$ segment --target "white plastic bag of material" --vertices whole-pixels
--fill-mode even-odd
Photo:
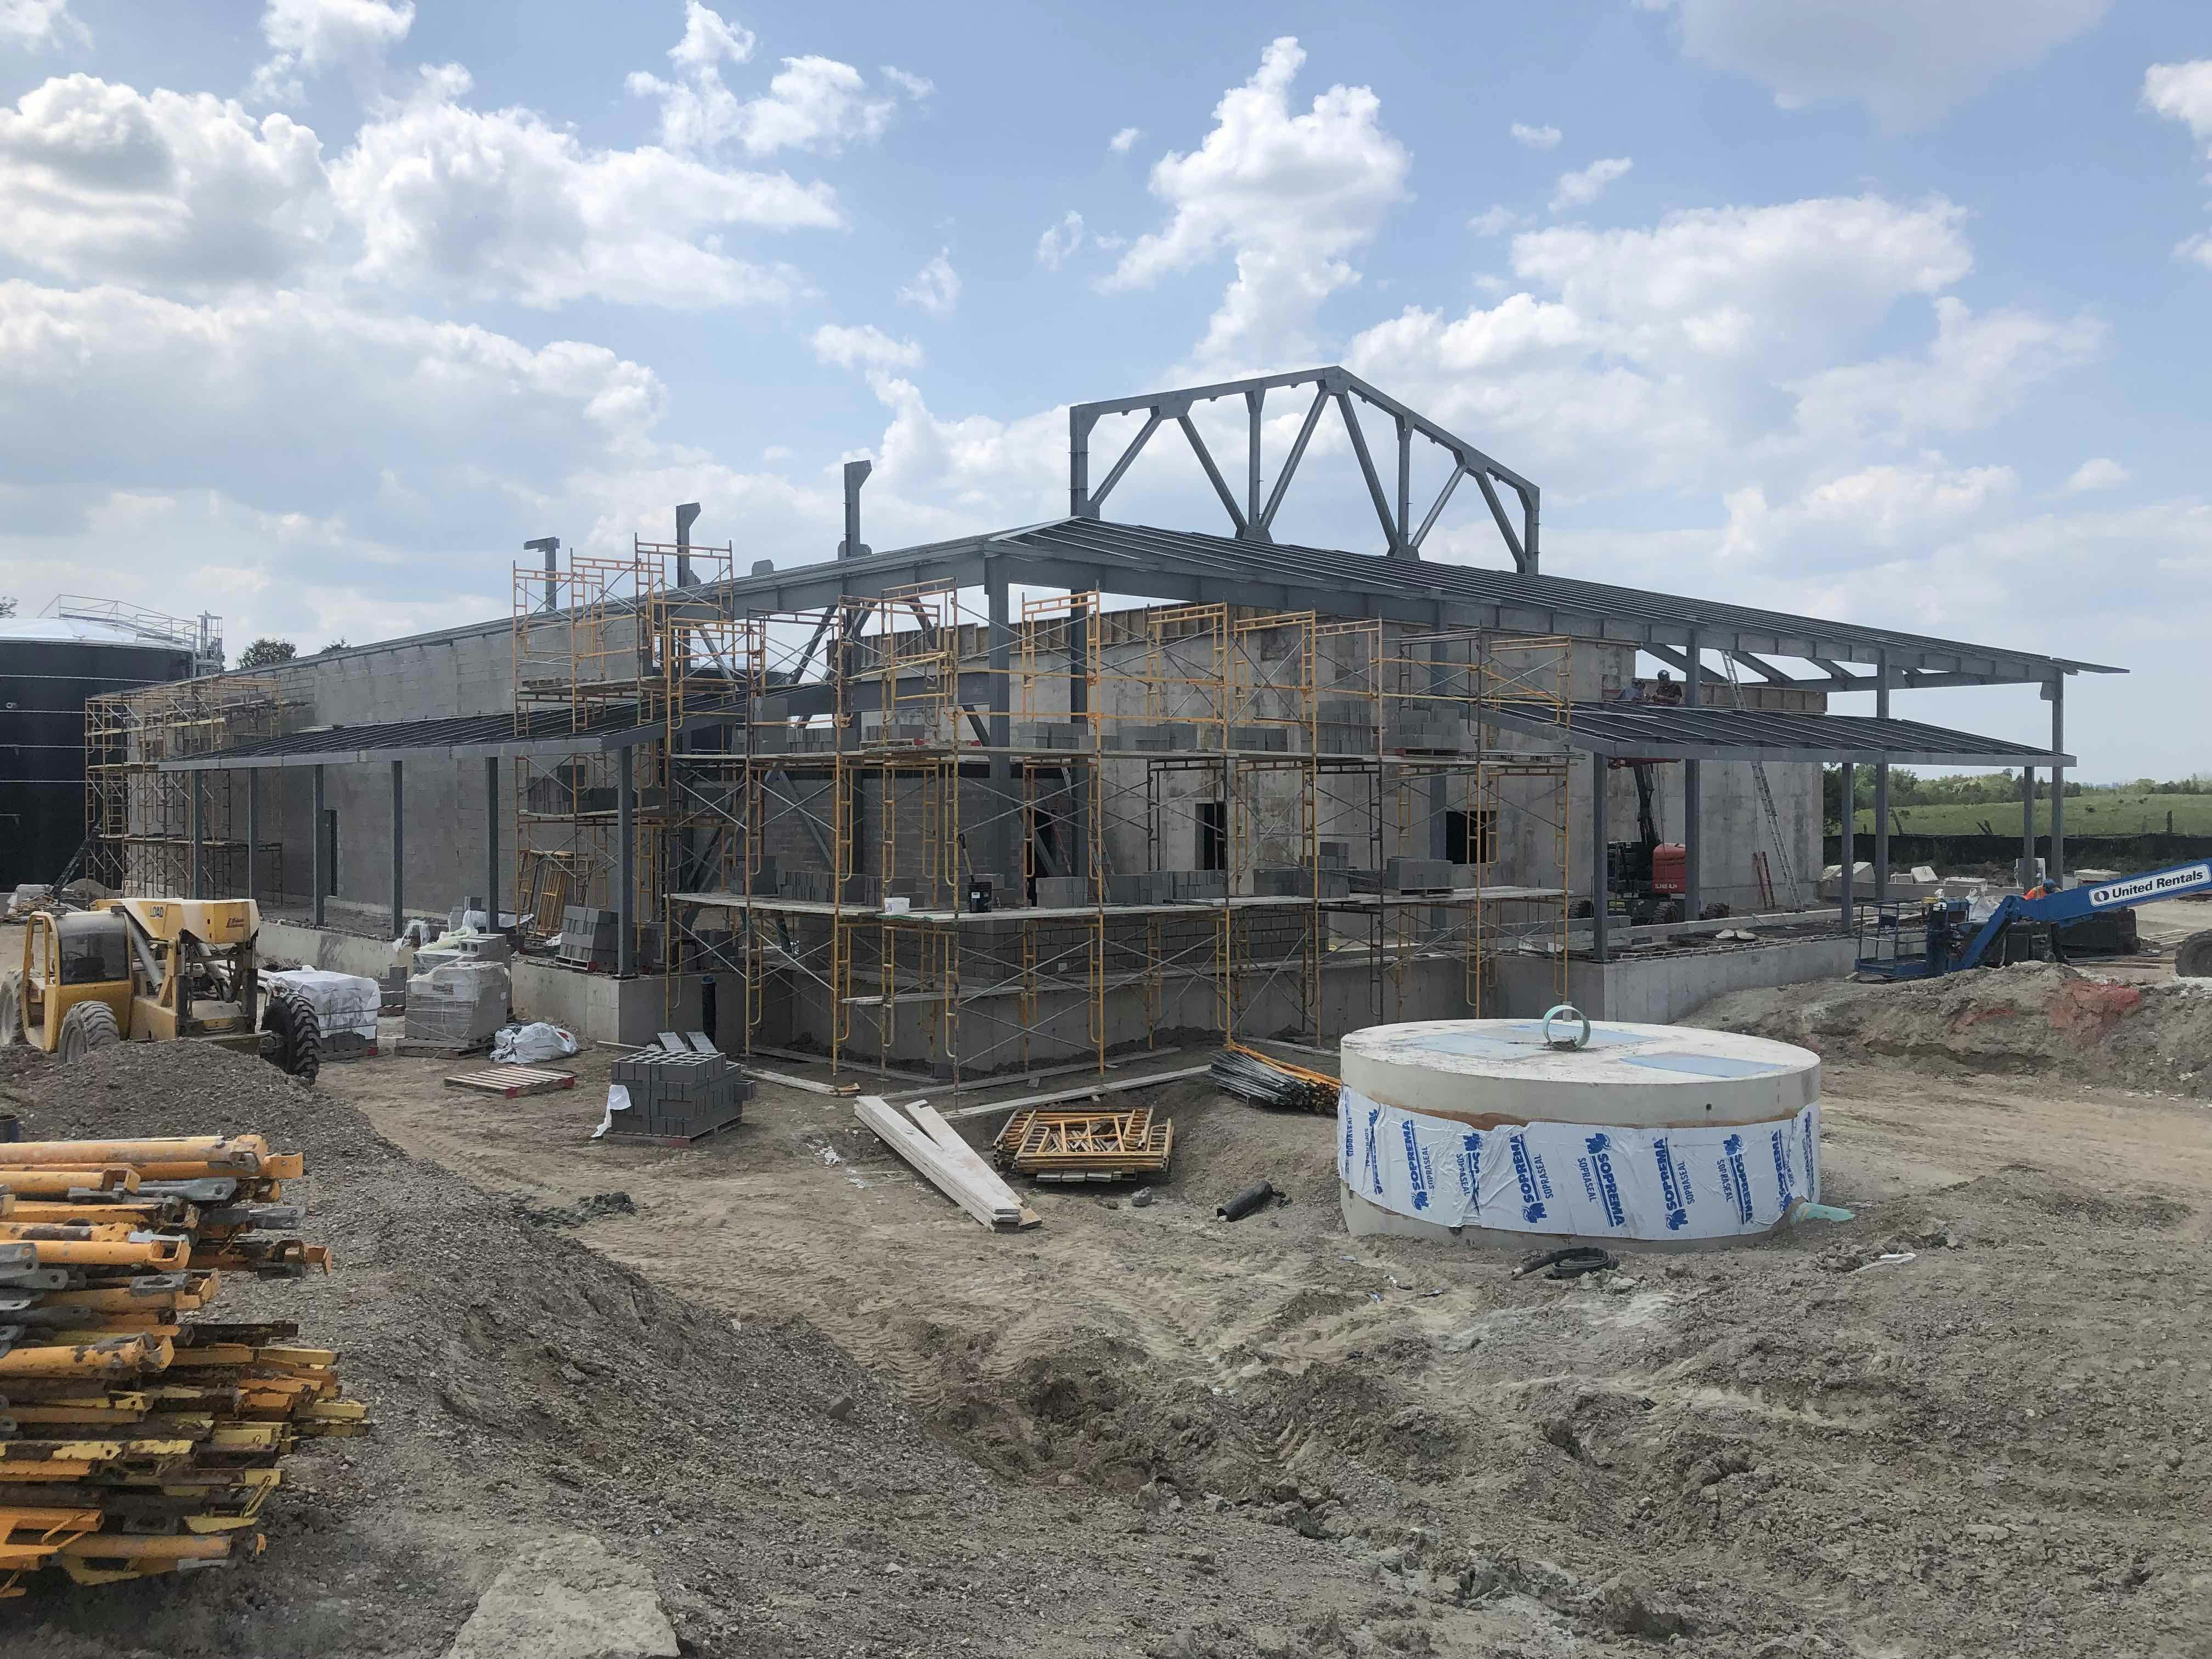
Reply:
[[[506,1027],[495,1036],[490,1056],[495,1063],[530,1065],[574,1055],[579,1051],[579,1041],[572,1032],[550,1023],[538,1022]]]
[[[1448,1227],[1475,1226],[1510,1231],[1657,1240],[1741,1236],[1768,1231],[1801,1198],[1818,1200],[1820,1190],[1820,1109],[1816,1102],[1786,1119],[1739,1125],[1649,1128],[1540,1121],[1478,1130],[1465,1123],[1389,1108],[1343,1085],[1339,1101],[1338,1158],[1342,1182],[1377,1206]]]
[[[320,1035],[325,1039],[342,1033],[355,1036],[373,1042],[378,1036],[377,1018],[381,998],[381,988],[374,979],[311,969],[269,972],[261,976],[271,984],[294,992],[316,1012]]]
[[[611,1083],[609,1086],[607,1106],[601,1122],[592,1132],[590,1139],[596,1139],[604,1136],[616,1127],[616,1113],[630,1111],[631,1103],[627,1085]]]

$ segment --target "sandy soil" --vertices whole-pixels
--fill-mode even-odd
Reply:
[[[91,1600],[46,1592],[0,1620],[54,1656],[437,1655],[501,1562],[525,1539],[581,1525],[648,1565],[694,1654],[1269,1656],[1611,1655],[1672,1650],[1729,1659],[2103,1654],[2204,1659],[2212,1627],[2212,1109],[2197,1098],[2098,1085],[2055,1067],[1974,1071],[1997,1043],[1865,1064],[1829,1048],[1826,1198],[1857,1212],[1753,1249],[1689,1255],[1632,1254],[1603,1282],[1513,1281],[1505,1254],[1346,1237],[1336,1212],[1328,1121],[1267,1115],[1187,1084],[1152,1097],[1177,1124],[1176,1168],[1143,1207],[1127,1192],[1036,1194],[1042,1228],[990,1236],[894,1161],[836,1099],[767,1085],[738,1129],[688,1152],[592,1146],[610,1055],[581,1055],[575,1091],[507,1102],[442,1087],[448,1066],[389,1057],[326,1068],[319,1091],[279,1104],[326,1112],[331,1169],[309,1200],[346,1266],[307,1305],[388,1426],[340,1458],[309,1460],[262,1566]],[[1261,1176],[1291,1194],[1288,1206],[1231,1226],[1212,1220],[1214,1204]],[[451,1226],[507,1265],[490,1276],[436,1243]],[[575,1226],[520,1221],[511,1199],[584,1217]],[[1991,975],[1977,994],[2042,1009]]]
[[[1828,1197],[1859,1214],[1752,1251],[1632,1258],[1605,1289],[1513,1281],[1498,1254],[1346,1238],[1336,1216],[1327,1122],[1267,1115],[1186,1085],[1157,1101],[1178,1123],[1177,1169],[1144,1208],[1121,1195],[1040,1195],[1046,1225],[1022,1237],[989,1237],[912,1179],[829,1098],[771,1088],[726,1140],[681,1154],[584,1146],[606,1060],[588,1055],[575,1093],[495,1103],[438,1088],[434,1066],[388,1061],[332,1070],[327,1081],[400,1145],[489,1188],[555,1204],[620,1189],[638,1210],[587,1221],[581,1238],[662,1285],[743,1320],[804,1319],[880,1376],[941,1435],[1007,1480],[1066,1494],[1084,1510],[1118,1495],[1203,1547],[1233,1554],[1255,1520],[1304,1539],[1316,1574],[1356,1565],[1370,1594],[1401,1611],[1407,1652],[1577,1651],[1613,1638],[1690,1632],[1705,1653],[2197,1653],[2212,1610],[2212,1526],[2200,1497],[2212,1463],[2203,1316],[2212,1310],[2212,1115],[2197,1103],[2003,1079],[1965,1084],[1877,1066],[1830,1068]],[[1170,1602],[1182,1653],[1250,1653],[1251,1603],[1214,1582]],[[1215,1202],[1262,1175],[1291,1193],[1290,1206],[1231,1227],[1211,1221]],[[1916,1250],[1912,1262],[1850,1273],[1887,1243]]]

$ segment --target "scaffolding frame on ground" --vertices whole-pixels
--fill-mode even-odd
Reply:
[[[1176,1029],[1318,1036],[1402,1008],[1417,963],[1457,961],[1462,1001],[1479,1012],[1490,991],[1485,954],[1523,947],[1548,951],[1563,992],[1568,895],[1567,755],[1501,749],[1479,718],[1486,704],[1542,700],[1548,717],[1565,718],[1571,647],[1565,639],[1510,641],[1205,605],[1110,610],[1099,591],[1028,597],[999,667],[988,619],[968,616],[955,588],[921,584],[802,611],[672,619],[695,647],[663,635],[665,816],[637,823],[673,845],[658,913],[672,975],[727,971],[738,978],[747,1049],[775,1000],[809,1006],[832,1068],[921,1058],[954,1079],[1083,1051],[1101,1067],[1111,1046],[1108,1004],[1123,996],[1125,1041],[1152,1045]],[[1437,811],[1531,816],[1548,866],[1542,884],[1499,884],[1496,833],[1464,859],[1465,884],[1398,892],[1385,883],[1386,859],[1443,836]],[[1352,777],[1376,860],[1363,890],[1337,890],[1321,858],[1325,799]],[[1355,708],[1324,708],[1324,666],[1352,651],[1366,693]],[[1323,982],[1364,963],[1370,984],[1332,1018]],[[1417,708],[1438,747],[1407,749],[1396,726]],[[707,748],[694,730],[702,684],[720,742]],[[1163,876],[1194,890],[1163,893]]]
[[[163,763],[212,754],[276,737],[285,712],[274,677],[231,674],[93,696],[86,701],[86,877],[125,895],[141,896],[188,896],[207,891],[283,894],[283,842],[262,836],[247,799],[253,787],[233,772],[163,771]]]

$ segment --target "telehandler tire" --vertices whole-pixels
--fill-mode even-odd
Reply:
[[[312,1086],[319,1072],[319,1026],[315,1010],[294,993],[280,990],[270,994],[261,1023],[260,1056],[305,1085]]]
[[[94,1050],[121,1042],[122,1036],[112,1011],[106,1003],[83,1002],[71,1008],[63,1018],[58,1038],[59,1057],[66,1062],[79,1060]]]

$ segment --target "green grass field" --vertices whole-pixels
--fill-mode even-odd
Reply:
[[[2129,793],[2096,793],[2066,799],[2065,822],[2068,836],[2119,836],[2166,831],[2170,811],[2173,832],[2180,834],[2212,835],[2212,795],[2148,794]],[[2018,834],[2021,812],[2017,802],[1902,805],[1894,809],[1895,821],[1906,834],[1966,835],[1978,833],[1984,821],[1996,835]],[[1875,824],[1871,810],[1863,808],[1857,815],[1857,833],[1870,833]],[[2050,802],[2038,800],[2037,822],[2039,832],[2048,832]]]

